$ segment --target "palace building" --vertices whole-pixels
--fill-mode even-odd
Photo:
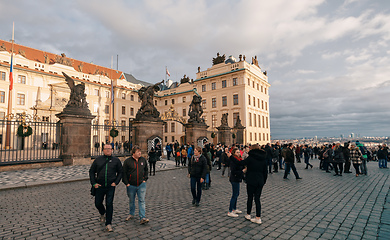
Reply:
[[[92,123],[98,125],[111,124],[114,120],[118,126],[129,126],[129,120],[134,118],[140,106],[137,90],[144,86],[153,85],[137,79],[133,76],[124,72],[69,58],[64,54],[59,55],[23,46],[18,44],[14,44],[13,73],[14,84],[11,92],[12,114],[25,113],[38,116],[42,121],[57,122],[55,114],[60,113],[67,103],[70,91],[62,74],[64,72],[75,80],[75,84],[84,83],[86,91],[89,108],[92,114],[96,116]],[[208,136],[210,140],[213,132],[217,135],[217,128],[220,124],[222,114],[228,113],[228,125],[233,128],[238,115],[244,127],[244,143],[253,143],[257,142],[263,144],[270,141],[269,111],[268,78],[258,65],[257,58],[252,58],[252,63],[246,62],[245,57],[240,56],[238,61],[231,56],[227,59],[223,56],[218,55],[213,61],[213,66],[201,72],[199,67],[195,81],[185,77],[178,83],[170,80],[159,87],[163,90],[158,92],[155,98],[155,104],[161,115],[173,112],[182,118],[183,122],[173,121],[167,121],[164,128],[163,144],[176,141],[184,143],[185,128],[182,123],[188,118],[189,105],[194,94],[200,95],[203,99],[204,117],[208,126]],[[0,119],[5,119],[7,114],[11,52],[11,42],[0,40]],[[100,137],[94,136],[93,142],[100,142],[111,141],[108,136]],[[128,140],[129,136],[122,136],[114,141],[124,142]],[[214,138],[213,142],[218,142],[218,138]]]

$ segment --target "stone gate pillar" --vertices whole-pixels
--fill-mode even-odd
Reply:
[[[192,122],[194,123],[189,123],[184,125],[185,127],[185,131],[186,143],[194,144],[194,146],[198,146],[198,139],[207,137],[207,130],[208,126],[204,123],[196,123]]]
[[[226,113],[222,115],[221,122],[221,124],[218,128],[217,126],[218,131],[218,135],[219,141],[220,143],[228,146],[232,145],[232,136],[231,129],[228,125],[228,113]]]
[[[161,120],[148,120],[144,119],[146,120],[136,120],[132,121],[133,135],[134,137],[133,142],[133,146],[137,145],[141,148],[142,156],[146,158],[147,160],[148,154],[148,140],[152,137],[160,137],[162,140],[163,134],[163,126],[164,122]]]
[[[237,120],[237,121],[234,127],[233,126],[233,131],[234,131],[236,136],[235,141],[235,142],[240,144],[244,144],[244,131],[245,127],[241,124],[241,121],[238,115]]]

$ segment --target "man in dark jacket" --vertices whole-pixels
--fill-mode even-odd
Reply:
[[[349,142],[345,142],[344,145],[343,150],[343,154],[345,162],[344,169],[344,173],[353,173],[350,170],[351,162],[350,157]]]
[[[207,172],[207,162],[206,157],[201,154],[202,150],[199,146],[194,149],[194,154],[188,163],[188,177],[190,177],[191,191],[193,198],[192,204],[198,206],[200,202],[201,198],[202,190],[202,183],[204,182]]]
[[[101,216],[99,221],[104,222],[105,219],[106,230],[111,232],[113,230],[111,225],[112,221],[113,211],[113,202],[115,190],[115,187],[119,184],[122,177],[122,165],[119,159],[111,155],[113,150],[111,144],[106,144],[103,148],[104,155],[99,157],[95,159],[91,166],[89,171],[90,181],[92,186],[96,188],[95,201],[95,205],[99,212]],[[104,196],[106,196],[106,209],[103,204]]]
[[[290,170],[290,168],[292,169],[294,174],[297,180],[298,179],[303,179],[300,177],[299,176],[294,163],[294,159],[293,144],[291,143],[290,142],[286,150],[285,155],[285,162],[286,166],[285,170],[284,179],[288,179],[287,176]]]
[[[127,194],[129,198],[129,209],[130,207],[129,216],[125,219],[127,221],[134,218],[135,212],[135,195],[138,196],[140,224],[144,224],[150,222],[145,216],[145,200],[146,186],[146,182],[148,178],[148,167],[147,162],[145,158],[141,157],[141,150],[138,146],[134,146],[132,150],[132,155],[130,158],[126,159],[123,165],[123,181],[127,188]]]

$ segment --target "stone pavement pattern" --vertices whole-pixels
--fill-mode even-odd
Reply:
[[[389,169],[378,169],[377,163],[368,163],[369,175],[356,177],[352,174],[345,174],[341,177],[336,177],[329,173],[325,173],[317,168],[303,170],[304,164],[297,164],[298,171],[304,180],[295,180],[291,175],[289,180],[283,180],[281,172],[269,176],[262,195],[262,224],[258,225],[243,219],[246,207],[246,193],[245,184],[241,184],[241,189],[237,207],[244,211],[237,219],[226,216],[231,194],[231,186],[228,179],[220,176],[221,172],[213,169],[211,189],[203,192],[201,207],[193,207],[191,203],[192,198],[190,192],[186,169],[158,172],[147,181],[146,214],[150,221],[148,225],[140,225],[138,219],[127,222],[124,221],[128,213],[128,200],[124,184],[117,186],[114,202],[113,233],[103,232],[103,225],[98,222],[98,213],[94,206],[94,202],[89,193],[90,185],[88,181],[82,181],[0,191],[0,238],[55,239],[222,239],[376,239],[379,232],[379,239],[390,239],[389,215],[383,216],[382,212],[389,212]],[[313,162],[318,166],[318,161]]]

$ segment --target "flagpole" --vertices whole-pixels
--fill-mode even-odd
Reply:
[[[10,75],[9,77],[10,81],[8,99],[7,118],[6,137],[5,145],[5,149],[10,149],[10,142],[11,130],[11,126],[10,122],[12,118],[11,117],[12,106],[12,102],[13,82],[13,62],[14,42],[14,23],[13,21],[12,37],[11,58],[10,71]]]

